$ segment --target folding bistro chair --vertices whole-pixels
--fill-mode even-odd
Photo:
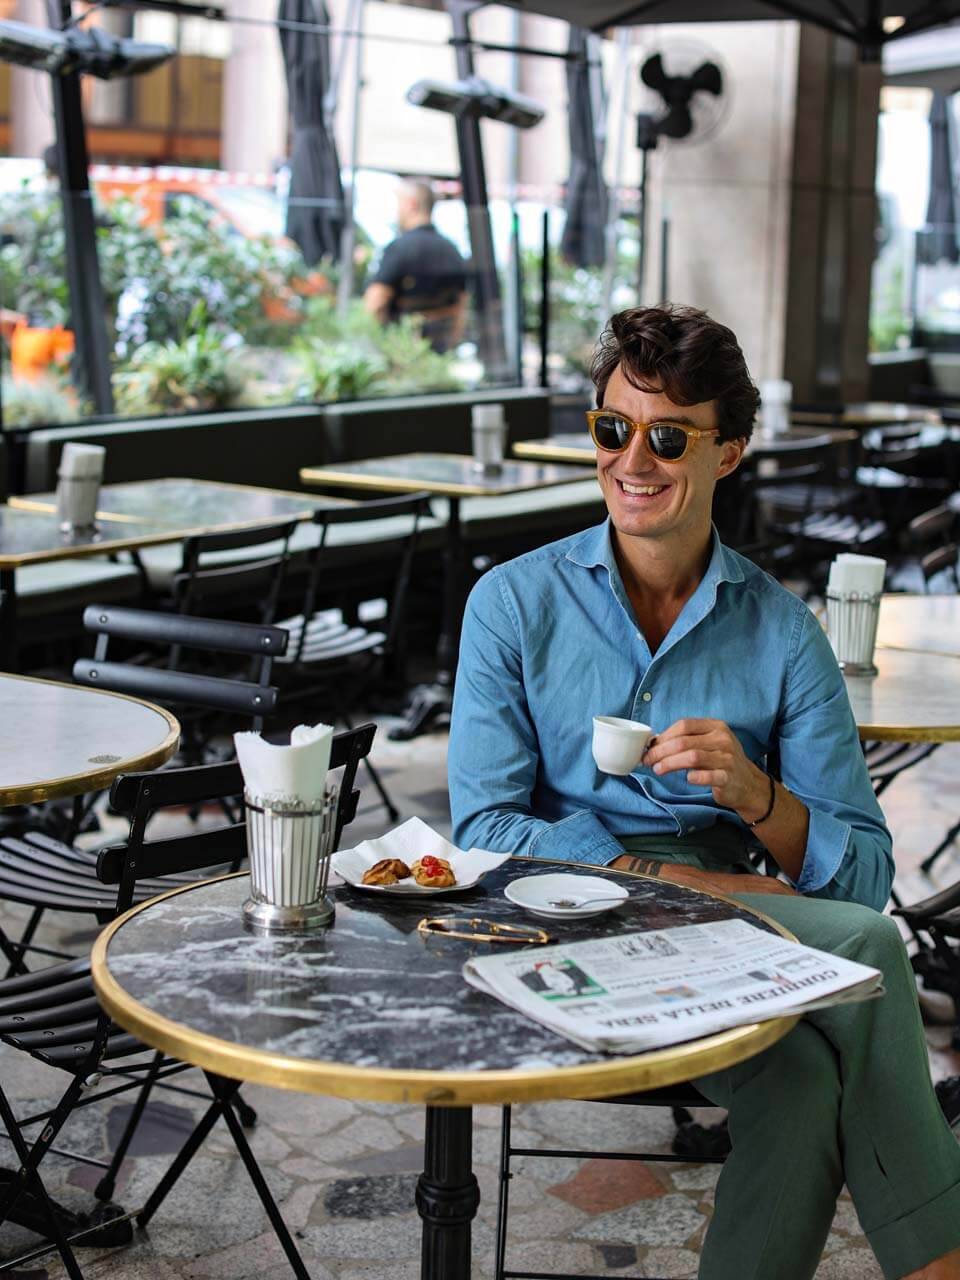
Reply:
[[[72,673],[77,683],[134,695],[174,707],[201,708],[227,712],[236,726],[262,729],[264,717],[276,708],[278,694],[271,682],[273,660],[285,650],[289,636],[282,630],[253,624],[162,614],[153,611],[94,605],[84,612],[84,627],[98,636],[95,658],[77,660]],[[93,916],[100,925],[111,920],[117,907],[96,878],[96,854],[52,837],[40,828],[0,837],[0,897],[32,908],[20,938],[14,941],[0,928],[0,948],[8,962],[7,977],[26,971],[24,956],[29,952],[68,959],[64,952],[35,945],[32,940],[46,910]],[[209,655],[236,654],[256,663],[258,669],[256,682],[108,660],[108,645],[111,640],[176,646]],[[142,901],[165,888],[145,881],[138,886],[134,901]],[[72,828],[79,829],[83,819],[84,797],[76,798]]]
[[[109,1162],[82,1156],[83,1163],[105,1169],[95,1194],[107,1201],[152,1087],[190,1066],[154,1052],[149,1062],[130,1060],[149,1051],[144,1045],[112,1023],[97,1003],[88,959],[82,958],[0,982],[0,1038],[6,1045],[66,1074],[70,1082],[54,1107],[18,1120],[0,1084],[0,1118],[16,1151],[21,1168],[0,1189],[0,1221],[45,1222],[52,1242],[0,1264],[1,1273],[57,1249],[71,1280],[83,1280],[73,1246],[104,1230],[101,1222],[84,1223],[52,1204],[39,1169],[48,1153],[71,1155],[52,1146],[74,1110],[131,1089],[141,1090],[124,1133]],[[121,913],[133,904],[145,879],[169,889],[180,876],[232,862],[245,851],[245,826],[241,823],[148,841],[146,827],[157,810],[205,802],[238,794],[244,786],[238,763],[228,763],[121,776],[111,788],[111,804],[130,819],[130,836],[124,844],[102,850],[97,860],[97,877],[102,884],[117,886],[114,912]],[[136,1216],[144,1226],[199,1148],[217,1119],[223,1118],[296,1276],[310,1280],[233,1110],[239,1083],[205,1072],[213,1101],[144,1208],[128,1215],[111,1205],[103,1211],[113,1229]],[[343,769],[335,825],[334,848],[357,809],[356,769],[372,745],[376,726],[368,724],[334,737],[329,767]],[[22,1130],[41,1123],[40,1135],[29,1140]],[[102,1078],[108,1087],[97,1095],[89,1092]],[[28,1213],[17,1214],[26,1195]]]
[[[350,724],[351,711],[400,657],[406,604],[422,520],[430,516],[429,494],[421,493],[401,497],[373,500],[353,505],[317,509],[313,520],[320,530],[309,556],[309,573],[302,613],[277,622],[291,637],[286,652],[278,660],[277,674],[282,686],[296,688],[299,697],[322,698],[325,716],[333,723]],[[327,588],[325,580],[330,558],[329,532],[332,527],[364,526],[377,521],[404,519],[406,523],[392,541],[395,570],[385,629],[348,623],[338,609],[318,608]],[[367,758],[364,764],[392,822],[400,816],[376,770]]]

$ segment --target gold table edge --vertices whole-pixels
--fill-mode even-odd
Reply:
[[[107,956],[110,940],[126,922],[155,903],[199,887],[181,886],[134,907],[109,924],[96,939],[91,954],[91,971],[96,992],[108,1015],[150,1047],[230,1078],[290,1090],[358,1100],[453,1106],[574,1098],[603,1097],[679,1083],[730,1066],[778,1041],[795,1026],[801,1015],[791,1015],[729,1029],[699,1041],[584,1066],[480,1072],[424,1071],[413,1069],[355,1067],[323,1060],[301,1060],[264,1050],[255,1050],[205,1034],[152,1012],[128,995],[110,972]],[[793,936],[775,921],[723,894],[705,893],[762,919],[784,937]],[[246,875],[242,872],[201,882],[205,884]],[[557,865],[556,860],[524,858],[528,861]]]

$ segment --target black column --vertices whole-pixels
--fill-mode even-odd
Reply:
[[[476,1214],[480,1198],[477,1182],[472,1172],[472,1108],[426,1107],[424,1170],[417,1184],[416,1205],[423,1222],[421,1253],[421,1280],[469,1280],[471,1272],[471,1223]]]
[[[82,109],[79,72],[51,75],[61,196],[63,208],[67,276],[69,289],[71,326],[75,335],[74,370],[99,415],[112,413],[114,408],[110,372],[110,358],[105,309],[99,271],[95,224],[88,175],[88,157]],[[51,28],[62,28],[71,18],[71,0],[46,0]]]
[[[478,321],[480,354],[489,379],[501,379],[506,373],[506,353],[503,334],[501,294],[494,253],[492,230],[489,213],[480,125],[476,117],[461,114],[455,117],[464,201],[467,215],[472,259],[471,278]],[[467,79],[474,75],[473,53],[469,43],[469,15],[482,5],[476,0],[446,0],[446,7],[452,20],[458,78]]]

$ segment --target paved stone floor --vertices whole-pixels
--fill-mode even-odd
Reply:
[[[417,1280],[419,1221],[412,1207],[415,1178],[422,1162],[422,1111],[415,1107],[359,1104],[250,1087],[243,1094],[260,1112],[252,1142],[315,1280]],[[519,1160],[511,1196],[510,1266],[626,1276],[694,1276],[698,1249],[710,1213],[717,1172],[712,1166],[591,1162]],[[284,1280],[291,1274],[226,1133],[216,1129],[153,1222],[127,1249],[82,1251],[87,1280]],[[586,1139],[603,1150],[669,1150],[673,1129],[669,1111],[575,1103],[552,1103],[515,1109],[513,1136],[524,1144],[578,1145]],[[927,890],[913,867],[956,817],[960,746],[948,746],[890,787],[883,801],[896,838],[903,893],[910,900]],[[392,743],[381,733],[373,755],[405,816],[416,812],[445,833],[450,830],[444,774],[446,736],[442,731],[408,744]],[[168,1093],[142,1125],[118,1187],[116,1199],[129,1208],[142,1201],[177,1148],[201,1103]],[[499,1112],[494,1108],[476,1109],[475,1162],[482,1198],[474,1235],[474,1277],[492,1277]],[[869,1280],[881,1274],[860,1234],[853,1205],[842,1197],[817,1280]],[[18,1110],[55,1095],[64,1077],[0,1046],[2,1083]],[[119,1100],[81,1111],[65,1129],[61,1144],[88,1153],[106,1152],[121,1127],[129,1103]],[[54,1157],[47,1164],[48,1186],[73,1208],[90,1207],[97,1172]],[[949,1028],[933,1024],[927,1029],[935,1077],[960,1072],[960,1056],[948,1050]],[[383,810],[363,812],[350,832],[350,841],[385,830]],[[10,1258],[33,1239],[25,1231],[4,1227],[0,1255]],[[47,1260],[12,1273],[33,1280],[63,1276],[59,1262]],[[960,874],[960,850],[954,849],[936,869],[934,883],[947,884]],[[90,938],[74,933],[69,939],[78,951]]]

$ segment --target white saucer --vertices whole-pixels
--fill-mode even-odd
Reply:
[[[513,881],[504,889],[505,897],[535,916],[552,919],[592,917],[614,909],[627,900],[629,896],[627,889],[619,883],[597,876],[585,876],[566,873],[548,873],[527,876]],[[569,900],[580,904],[573,907],[553,907],[550,902]]]

